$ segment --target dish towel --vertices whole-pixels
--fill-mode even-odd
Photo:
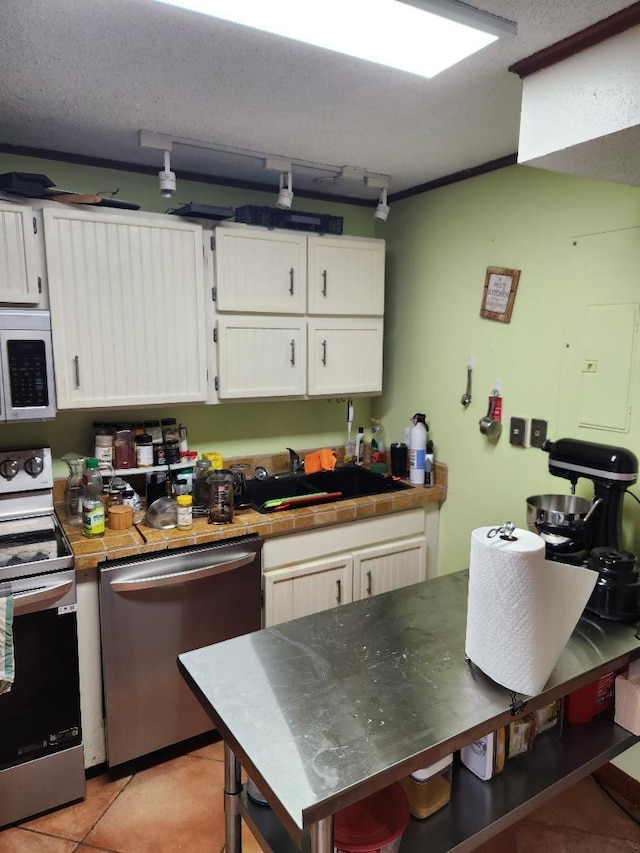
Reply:
[[[328,448],[313,451],[305,456],[304,463],[304,470],[307,475],[321,471],[330,471],[334,469],[337,462],[336,452]]]
[[[0,598],[0,694],[9,692],[14,681],[15,673],[15,667],[13,637],[13,624],[14,600],[12,596],[9,596]]]

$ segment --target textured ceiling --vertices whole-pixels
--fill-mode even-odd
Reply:
[[[140,130],[337,167],[347,165],[390,176],[389,195],[517,152],[521,83],[508,66],[630,5],[628,0],[478,0],[484,10],[517,22],[519,34],[505,38],[429,81],[146,0],[0,0],[0,143],[43,149],[161,168],[162,153],[139,148]],[[265,170],[262,159],[175,144],[170,163],[179,180],[181,171],[277,186],[278,173]],[[356,198],[376,198],[378,191],[357,181],[317,182],[331,173],[294,166],[293,188]]]

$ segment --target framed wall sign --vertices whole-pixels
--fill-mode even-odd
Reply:
[[[509,269],[496,267],[488,267],[486,272],[480,316],[484,318],[506,323],[510,322],[514,302],[520,274],[520,270]]]

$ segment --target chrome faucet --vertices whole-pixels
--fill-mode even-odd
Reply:
[[[301,470],[304,464],[301,460],[298,454],[291,448],[286,448],[289,452],[290,457],[289,466],[289,470],[292,474],[297,472]]]

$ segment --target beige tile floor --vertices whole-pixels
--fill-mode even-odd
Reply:
[[[83,801],[0,831],[0,853],[162,853],[224,853],[223,786],[223,752],[221,743],[200,741],[180,750],[172,751],[135,763],[135,769],[125,774],[103,773],[88,779],[86,797]],[[589,776],[478,849],[479,853],[629,853],[640,850],[640,826],[617,807]],[[243,831],[243,853],[261,853],[261,849],[244,826]],[[623,805],[640,819],[640,811],[623,801]]]

